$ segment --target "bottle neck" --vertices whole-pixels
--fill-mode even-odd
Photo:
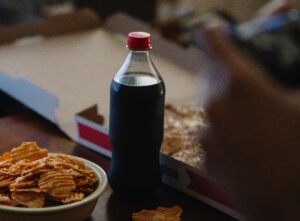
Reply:
[[[129,48],[129,51],[127,59],[129,59],[134,62],[151,62],[150,55],[150,50],[139,51],[131,50]]]
[[[115,81],[122,84],[137,86],[144,86],[149,85],[156,84],[162,81],[162,78],[161,78],[159,73],[153,63],[150,56],[150,52],[149,50],[139,51],[133,50],[129,50],[128,56],[127,57],[125,61],[117,73],[114,78]]]

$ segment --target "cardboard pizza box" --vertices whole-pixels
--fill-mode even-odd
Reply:
[[[0,89],[38,113],[55,124],[72,139],[108,157],[111,157],[111,148],[108,137],[109,93],[109,88],[111,80],[127,56],[126,46],[126,36],[128,32],[138,30],[151,32],[153,39],[152,59],[163,77],[166,87],[166,103],[194,103],[197,98],[198,85],[199,77],[197,73],[205,61],[204,56],[197,48],[182,48],[164,39],[147,25],[135,19],[123,14],[116,14],[102,24],[89,12],[84,12],[82,20],[78,17],[68,17],[69,22],[61,18],[61,22],[56,18],[50,22],[30,24],[26,27],[10,27],[10,31],[2,29],[4,36],[0,42],[4,44],[0,48]],[[215,186],[207,179],[202,171],[165,155],[161,154],[161,166],[163,173],[163,182],[219,209],[237,218],[241,217],[234,206],[229,203]],[[67,26],[75,19],[82,21],[80,28]],[[19,37],[34,35],[34,37],[26,38]]]

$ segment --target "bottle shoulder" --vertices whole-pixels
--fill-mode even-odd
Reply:
[[[115,81],[121,84],[132,86],[147,86],[157,84],[161,82],[162,82],[162,78],[160,74],[151,59],[148,51],[139,52],[133,51],[131,51],[128,55],[118,72],[116,74],[114,78]]]

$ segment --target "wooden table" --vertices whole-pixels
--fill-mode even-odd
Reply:
[[[103,169],[107,171],[109,164],[109,159],[89,150],[78,144],[70,140],[55,126],[11,99],[0,92],[0,154],[18,145],[23,141],[37,141],[39,145],[46,148],[51,152],[58,152],[76,155],[92,161],[100,165]],[[155,199],[150,202],[135,204],[122,202],[109,187],[99,200],[95,209],[91,216],[87,221],[130,221],[133,212],[146,208],[152,209],[161,206],[169,206],[180,205],[183,209],[182,221],[233,221],[234,219],[203,203],[167,186],[162,184]]]

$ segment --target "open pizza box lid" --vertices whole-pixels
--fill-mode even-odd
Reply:
[[[80,23],[79,27],[66,26],[73,18],[61,18],[63,22],[56,18],[47,23],[26,25],[18,27],[10,27],[2,31],[0,42],[10,42],[0,47],[0,89],[59,126],[59,128],[72,138],[76,139],[77,133],[74,127],[74,115],[94,104],[98,104],[98,112],[104,116],[104,126],[107,127],[109,88],[111,80],[127,56],[126,43],[127,33],[134,30],[150,31],[153,35],[153,60],[165,81],[167,89],[166,102],[185,101],[190,101],[196,97],[197,77],[194,73],[198,70],[201,52],[196,49],[184,49],[163,39],[146,25],[137,20],[123,14],[118,14],[108,19],[102,26],[95,18],[89,19],[80,19],[76,16],[76,24]],[[86,12],[80,16],[92,16]],[[20,37],[29,35],[35,36],[24,38]],[[35,35],[39,32],[43,35]]]
[[[166,103],[196,103],[198,82],[202,79],[197,75],[205,60],[202,52],[194,48],[182,48],[164,39],[147,25],[122,13],[116,14],[101,24],[95,15],[89,11],[80,11],[72,14],[52,18],[48,20],[26,25],[0,28],[0,44],[0,89],[55,124],[72,139],[109,157],[111,153],[107,133],[108,129],[109,89],[111,80],[122,64],[128,53],[125,47],[128,32],[135,31],[145,31],[151,33],[153,42],[152,59],[163,77],[166,87]],[[164,172],[163,181],[168,184],[227,213],[238,218],[240,214],[234,208],[225,202],[223,198],[208,180],[204,177],[202,172],[170,157],[161,154],[162,168]]]

